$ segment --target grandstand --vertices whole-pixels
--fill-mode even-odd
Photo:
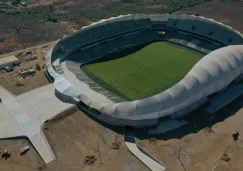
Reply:
[[[224,46],[242,43],[242,40],[238,38],[239,35],[227,27],[221,24],[215,24],[215,22],[194,16],[180,15],[165,15],[163,16],[159,15],[151,16],[128,16],[95,24],[89,27],[86,27],[79,31],[66,37],[56,45],[56,49],[68,54],[71,53],[80,58],[82,64],[98,58],[100,58],[108,54],[114,53],[130,47],[137,46],[137,45],[160,40],[168,41],[186,46],[206,54],[210,53],[212,51]],[[165,36],[159,36],[157,31],[165,31]]]
[[[181,116],[208,102],[210,97],[219,91],[228,87],[236,80],[238,81],[243,71],[238,69],[242,64],[242,49],[243,39],[242,35],[231,28],[223,24],[207,18],[188,15],[178,15],[165,14],[161,15],[130,15],[115,17],[86,26],[75,32],[66,36],[57,42],[52,51],[51,60],[53,64],[48,67],[52,67],[70,83],[66,83],[65,87],[75,88],[81,93],[77,95],[84,106],[90,107],[94,111],[98,111],[100,119],[111,124],[121,126],[128,125],[138,127],[157,125],[160,117],[171,116]],[[135,48],[148,46],[154,42],[172,44],[178,47],[165,53],[167,48],[161,46],[156,58],[152,52],[144,56],[140,55],[142,60],[146,60],[145,65],[166,74],[150,73],[158,82],[166,79],[166,75],[170,74],[164,65],[154,68],[153,62],[159,64],[163,60],[168,59],[163,64],[170,65],[174,75],[182,73],[176,80],[168,80],[169,84],[166,86],[159,84],[160,88],[154,88],[160,91],[150,90],[154,93],[139,96],[140,92],[145,92],[146,86],[150,88],[153,83],[152,81],[146,84],[145,88],[137,91],[137,97],[133,96],[125,98],[129,96],[108,87],[95,79],[92,74],[107,83],[105,79],[108,75],[102,77],[98,74],[106,71],[97,70],[98,72],[91,74],[84,69],[97,63],[104,63],[110,60],[116,61],[120,58],[125,59]],[[103,99],[98,101],[78,87],[76,83],[65,75],[65,70],[60,68],[61,64],[65,64],[67,68],[75,76],[78,81],[83,83],[87,86],[94,92],[101,94]],[[187,61],[187,57],[194,53],[201,54],[199,59],[193,62],[189,68],[185,68]],[[177,52],[182,49],[189,52],[184,55],[180,56]],[[118,63],[110,72],[114,74],[118,71]],[[122,80],[127,84],[120,84],[124,87],[128,84],[133,84],[133,82]],[[122,63],[124,72],[127,65]],[[137,61],[130,60],[135,66]],[[168,54],[170,54],[174,57],[168,58]],[[115,81],[108,83],[114,85]],[[61,91],[63,88],[55,87]],[[144,77],[149,75],[142,73]],[[161,61],[156,60],[161,58]]]
[[[231,86],[226,90],[220,93],[216,94],[209,98],[210,103],[205,109],[205,111],[211,114],[215,113],[216,112],[220,109],[225,106],[233,100],[237,98],[241,95],[243,94],[243,84],[238,83]]]
[[[91,89],[103,95],[104,95],[110,100],[114,102],[121,102],[126,101],[126,100],[109,91],[105,89],[101,86],[88,77],[86,73],[85,73],[81,70],[80,69],[80,63],[77,63],[70,60],[67,60],[66,63],[67,68],[76,75],[77,79],[82,82],[86,83]]]

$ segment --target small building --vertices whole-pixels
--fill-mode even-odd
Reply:
[[[20,64],[20,60],[13,55],[9,56],[1,58],[0,59],[0,70],[4,69],[6,67],[10,67],[15,66]]]

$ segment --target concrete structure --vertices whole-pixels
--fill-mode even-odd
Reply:
[[[15,96],[2,87],[0,85],[0,96],[2,100],[2,103],[0,103],[0,139],[16,138],[21,137],[27,137],[40,155],[45,162],[48,163],[55,159],[55,157],[41,129],[43,124],[50,119],[53,118],[64,111],[74,106],[76,103],[67,103],[68,101],[63,102],[56,97],[55,90],[52,84],[48,85],[20,95],[19,96]]]
[[[13,55],[9,56],[1,58],[0,59],[0,70],[5,68],[6,67],[10,67],[14,65],[19,65],[20,64],[20,60]]]
[[[133,15],[121,16],[98,22],[84,28],[59,40],[47,58],[47,70],[54,80],[54,86],[60,93],[80,99],[80,103],[87,112],[97,118],[112,125],[118,126],[149,127],[154,127],[158,126],[161,118],[164,120],[179,119],[191,111],[196,109],[208,101],[208,97],[216,93],[224,90],[242,76],[243,72],[243,39],[242,35],[231,28],[213,20],[202,17],[183,15]],[[101,58],[107,54],[115,53],[127,48],[152,41],[168,41],[183,45],[206,54],[188,73],[182,80],[167,90],[154,96],[139,100],[127,102],[120,99],[113,95],[92,82],[93,87],[88,85],[92,80],[81,71],[80,66],[95,60]],[[60,74],[54,69],[57,65],[62,67],[62,73]],[[165,32],[165,36],[161,36],[160,32]],[[88,112],[91,108],[93,112]],[[179,126],[175,124],[175,129]],[[173,123],[182,123],[176,121]]]

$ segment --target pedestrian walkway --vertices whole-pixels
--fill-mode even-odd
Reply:
[[[135,156],[144,164],[151,170],[154,171],[166,171],[166,168],[160,164],[160,163],[150,156],[141,151],[138,147],[136,143],[136,141],[135,134],[133,130],[130,130],[126,129],[124,136],[125,144],[129,151]]]

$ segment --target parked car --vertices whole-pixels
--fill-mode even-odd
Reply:
[[[28,146],[26,146],[20,149],[20,155],[23,155],[29,151],[30,147]]]

